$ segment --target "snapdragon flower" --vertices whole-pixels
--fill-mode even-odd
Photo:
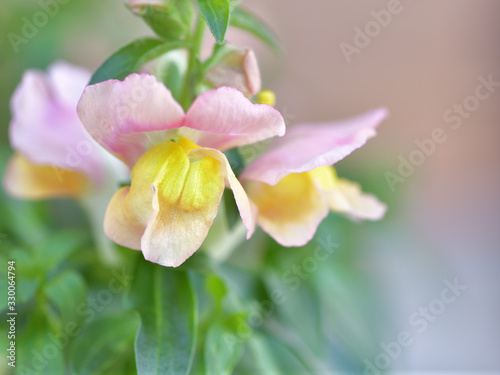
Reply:
[[[116,256],[111,247],[111,242],[101,233],[104,214],[102,206],[111,196],[111,189],[115,189],[121,180],[127,177],[129,170],[122,162],[105,151],[88,133],[79,119],[76,110],[77,103],[91,76],[87,70],[61,61],[51,65],[46,73],[35,70],[25,72],[21,82],[13,94],[11,105],[12,118],[9,129],[10,143],[15,152],[8,162],[3,179],[4,190],[12,197],[33,200],[65,197],[75,199],[82,204],[88,214],[98,242],[106,259],[110,261],[116,261]]]
[[[197,97],[186,114],[173,97],[170,91],[153,76],[132,74],[123,81],[112,80],[87,87],[78,105],[78,111],[81,120],[91,135],[104,147],[127,164],[132,169],[131,184],[118,190],[109,204],[104,221],[104,229],[109,238],[123,246],[142,251],[147,260],[166,266],[179,266],[201,246],[217,213],[219,204],[225,187],[232,189],[243,223],[247,229],[247,239],[252,235],[255,225],[252,207],[244,190],[232,171],[228,161],[222,151],[260,141],[270,137],[284,135],[285,125],[282,116],[271,106],[251,103],[242,93],[233,88],[223,87],[205,92]]]
[[[249,197],[258,208],[255,212],[258,225],[279,243],[284,246],[301,246],[307,243],[314,235],[319,224],[327,215],[329,210],[347,215],[354,220],[377,220],[383,217],[387,207],[372,195],[363,193],[358,184],[338,177],[332,165],[344,158],[376,134],[375,128],[386,116],[386,109],[378,109],[355,118],[336,123],[310,124],[297,125],[288,129],[286,135],[272,142],[267,151],[246,167],[240,177]]]
[[[25,73],[11,100],[12,119],[9,130],[11,144],[16,153],[9,161],[3,182],[5,190],[12,196],[24,199],[39,199],[59,197],[81,197],[90,189],[97,189],[105,183],[106,175],[106,163],[112,158],[104,153],[102,149],[90,136],[81,123],[76,112],[76,105],[91,75],[84,69],[62,62],[57,62],[50,66],[47,73],[31,70]]]

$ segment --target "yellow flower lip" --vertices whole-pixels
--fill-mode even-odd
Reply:
[[[179,136],[174,138],[171,141],[177,144],[182,147],[189,156],[189,153],[197,149],[200,149],[201,147],[187,138]]]
[[[201,192],[206,188],[197,181],[191,181],[190,176],[194,172],[204,176],[222,180],[220,162],[207,155],[195,152],[202,148],[187,138],[177,137],[169,141],[160,144],[147,151],[139,160],[132,170],[132,180],[131,191],[135,191],[135,185],[144,188],[154,185],[158,193],[162,194],[169,203],[180,203],[186,211],[191,211],[190,204],[199,208],[205,204]],[[195,196],[189,198],[185,195],[191,191]],[[200,191],[196,193],[192,190],[195,184]]]
[[[82,197],[90,188],[91,182],[87,176],[81,173],[71,170],[61,169],[51,166],[34,164],[21,154],[14,154],[9,161],[3,181],[4,189],[12,196],[24,199],[48,199],[61,197],[78,198]]]
[[[105,227],[106,234],[119,244],[137,249],[141,249],[148,260],[168,266],[178,266],[201,246],[216,215],[225,185],[221,165],[221,161],[204,152],[203,148],[186,138],[179,137],[155,146],[142,155],[132,170],[132,182],[130,188],[124,188],[115,194],[106,214]]]
[[[258,208],[258,224],[278,242],[284,246],[301,246],[308,242],[314,235],[319,224],[327,214],[329,210],[346,215],[355,221],[364,220],[378,220],[383,216],[386,210],[386,206],[371,195],[362,192],[358,184],[338,177],[334,167],[328,166],[319,166],[309,171],[298,173],[291,173],[280,179],[276,185],[270,185],[262,182],[249,180],[246,185],[249,196]]]

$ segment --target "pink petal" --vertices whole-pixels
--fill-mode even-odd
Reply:
[[[254,104],[235,88],[222,87],[217,89],[205,92],[196,99],[187,113],[183,126],[199,131],[186,134],[189,138],[200,146],[214,148],[224,151],[224,150],[257,142],[275,136],[282,136],[285,131],[285,123],[280,113],[268,105]]]
[[[86,69],[71,65],[63,61],[57,61],[49,66],[48,71],[48,81],[53,90],[53,95],[58,102],[72,108],[76,111],[76,106],[81,96],[91,77],[90,72]]]
[[[243,64],[243,70],[245,73],[246,78],[249,90],[252,95],[256,95],[261,89],[261,82],[260,71],[258,65],[257,59],[253,50],[249,50],[244,59]]]
[[[177,103],[168,89],[153,76],[144,74],[132,74],[123,81],[111,80],[87,87],[78,104],[78,113],[81,120],[91,135],[103,146],[132,167],[141,155],[148,149],[168,139],[176,132],[171,130],[179,126],[184,116],[183,108]]]
[[[308,124],[297,125],[288,129],[284,137],[273,142],[268,151],[247,167],[241,175],[241,179],[260,181],[274,186],[281,178],[291,173],[302,173],[323,165],[332,165],[339,161],[356,149],[365,144],[367,140],[376,134],[375,128],[387,115],[387,110],[382,108],[367,113],[363,115],[336,123]]]
[[[25,73],[11,100],[12,120],[10,126],[10,140],[14,149],[25,156],[34,164],[52,166],[68,170],[73,170],[81,172],[88,176],[96,183],[100,183],[104,176],[104,172],[100,162],[99,146],[89,135],[80,121],[76,112],[76,107],[78,99],[90,78],[90,73],[66,63],[60,62],[50,66],[48,76],[42,72],[30,70]]]

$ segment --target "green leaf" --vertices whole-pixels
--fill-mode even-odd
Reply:
[[[16,366],[17,374],[36,375],[44,375],[65,374],[63,350],[69,343],[69,337],[63,332],[54,332],[49,329],[50,325],[39,309],[33,309],[30,314],[28,325],[19,337],[16,334],[17,352],[17,361]]]
[[[188,374],[191,366],[195,349],[197,325],[197,304],[193,286],[186,272],[175,270],[157,265],[141,259],[136,276],[128,297],[129,305],[139,313],[141,321],[141,325],[138,331],[135,343],[137,369],[139,375],[173,375]]]
[[[223,299],[227,295],[228,291],[227,287],[225,283],[221,278],[214,274],[211,274],[206,277],[205,284],[206,289],[214,301],[216,306],[221,306]]]
[[[258,18],[247,11],[240,8],[235,8],[231,13],[230,25],[248,32],[252,34],[268,45],[274,52],[279,53],[281,49],[280,45],[276,37],[272,31],[260,20]]]
[[[214,324],[208,329],[205,341],[205,352],[204,350],[206,373],[208,375],[230,375],[241,357],[243,350],[243,340],[235,339],[235,331],[230,328],[218,323]]]
[[[133,344],[135,335],[139,326],[139,320],[137,314],[133,313],[127,313],[118,315],[108,316],[95,321],[84,327],[73,343],[70,354],[70,363],[73,374],[78,375],[95,375],[99,374],[110,373],[109,368],[118,361],[122,361],[128,350]]]
[[[164,7],[160,6],[146,6],[141,15],[158,36],[171,40],[177,40],[185,36],[189,32],[194,14],[191,1],[181,0],[171,0],[166,3]]]
[[[233,193],[227,188],[223,196],[226,211],[228,226],[229,229],[232,229],[239,219],[240,215]],[[228,150],[224,152],[230,164],[233,171],[237,177],[240,175],[244,168],[245,164],[244,160],[241,154],[237,148],[233,148]]]
[[[252,358],[251,362],[247,362],[245,367],[249,368],[250,373],[263,374],[320,374],[320,372],[312,372],[308,370],[296,355],[291,351],[286,342],[282,342],[271,337],[260,333],[255,333],[248,339],[248,348]],[[322,375],[328,372],[321,372]]]
[[[232,169],[236,176],[240,176],[239,175],[243,170],[245,166],[245,162],[240,152],[237,148],[231,148],[233,149],[226,150],[224,153],[228,160]]]
[[[81,249],[87,240],[87,236],[83,233],[68,230],[55,233],[50,235],[41,248],[39,253],[37,255],[39,268],[42,268],[46,271],[51,271],[58,267],[62,261],[63,261],[76,250]]]
[[[373,315],[377,316],[371,300],[370,289],[350,267],[342,262],[336,262],[328,267],[319,268],[313,276],[313,280],[321,294],[321,300],[326,313],[323,323],[323,330],[330,332],[342,343],[344,350],[348,350],[353,357],[363,358],[376,350],[378,344],[370,334],[373,329],[370,321]]]
[[[199,9],[215,39],[218,44],[223,44],[229,23],[230,15],[230,4],[229,0],[197,0]]]
[[[116,52],[110,57],[99,67],[90,80],[90,85],[111,79],[117,79],[122,80],[130,74],[135,72],[143,65],[147,62],[152,60],[162,55],[171,50],[183,47],[183,43],[179,42],[166,42],[158,39],[150,38],[144,38],[135,41],[127,45]]]
[[[303,268],[298,268],[300,272],[296,274],[291,271],[287,271],[275,273],[268,272],[265,277],[265,281],[269,290],[279,294],[284,303],[279,304],[275,304],[276,313],[293,331],[297,333],[308,348],[313,352],[321,356],[324,349],[324,336],[321,329],[321,313],[319,308],[320,302],[318,294],[315,288],[311,284],[309,279],[311,275],[304,273]],[[299,275],[309,278],[304,280],[298,276]],[[301,263],[296,267],[302,267]],[[297,289],[292,287],[298,285]],[[289,284],[284,284],[284,281]]]
[[[254,334],[248,341],[250,351],[253,357],[254,370],[260,371],[264,371],[271,374],[277,374],[282,373],[282,370],[277,362],[277,359],[273,357],[273,356],[268,343],[264,336],[260,334]]]
[[[48,299],[57,309],[63,322],[68,322],[77,318],[77,307],[85,300],[86,294],[86,287],[84,279],[78,272],[71,270],[66,270],[61,273],[51,280],[44,286],[43,290]]]
[[[239,210],[236,203],[233,192],[226,188],[223,196],[226,212],[228,228],[231,230],[240,219],[240,215]]]

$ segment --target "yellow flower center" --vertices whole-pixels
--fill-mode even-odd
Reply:
[[[338,185],[339,178],[338,177],[335,168],[332,166],[320,166],[306,173],[313,179],[317,186],[324,190],[330,190],[336,188]]]
[[[293,222],[299,222],[309,215],[311,207],[322,205],[322,198],[317,189],[330,189],[335,187],[337,177],[335,171],[332,167],[322,166],[311,171],[302,173],[293,173],[288,175],[283,178],[274,186],[258,182],[248,182],[248,193],[259,209],[259,215],[270,220]]]
[[[169,266],[178,266],[201,246],[216,215],[225,186],[221,162],[210,150],[205,150],[186,138],[180,138],[159,144],[142,155],[132,169],[132,181],[130,187],[124,187],[117,192],[109,204],[104,225],[106,234],[116,242],[128,247],[142,250],[147,260]]]
[[[151,203],[154,193],[158,192],[159,205],[168,211],[168,207],[174,206],[183,211],[193,211],[211,204],[214,198],[222,194],[224,187],[220,162],[212,157],[195,151],[201,147],[186,138],[181,137],[155,146],[142,155],[132,170],[132,181],[129,194],[125,200],[125,205],[129,208],[129,212],[135,216],[138,215],[145,225],[151,213]]]

